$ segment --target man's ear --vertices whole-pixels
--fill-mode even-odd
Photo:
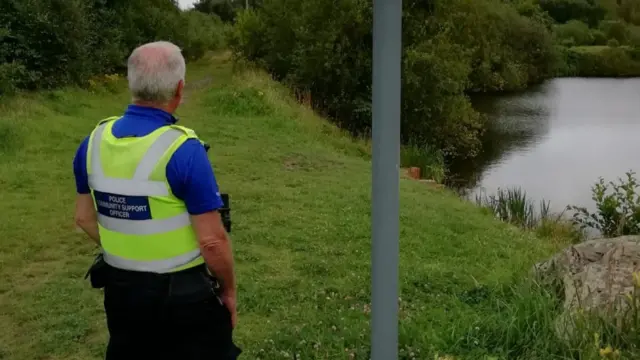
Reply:
[[[180,80],[176,89],[176,95],[175,93],[176,98],[180,98],[180,100],[183,96],[183,92],[185,83],[184,80]]]

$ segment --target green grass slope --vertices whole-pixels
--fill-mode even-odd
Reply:
[[[230,59],[217,57],[189,66],[188,96],[178,115],[184,125],[194,128],[211,146],[210,156],[222,190],[231,194],[234,244],[239,286],[239,324],[236,336],[248,359],[285,359],[297,354],[299,359],[367,359],[370,315],[370,158],[367,146],[353,141],[334,127],[294,101],[283,87],[259,72],[233,73]],[[19,96],[0,103],[0,214],[0,359],[24,360],[43,359],[101,359],[107,337],[100,292],[92,289],[83,277],[97,249],[75,229],[72,218],[75,192],[71,164],[76,147],[100,118],[120,114],[129,102],[124,83],[119,83],[116,91],[96,90],[92,92],[72,89]],[[470,358],[522,350],[522,343],[537,341],[517,332],[535,325],[531,318],[506,318],[513,315],[512,300],[501,291],[523,276],[534,262],[550,255],[555,247],[494,219],[488,214],[448,192],[406,179],[401,180],[401,313],[400,338],[402,359],[432,359],[435,353],[454,353]],[[530,308],[526,314],[541,315]]]

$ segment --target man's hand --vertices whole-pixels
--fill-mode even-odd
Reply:
[[[222,303],[223,301],[224,306],[226,306],[230,313],[231,314],[231,318],[232,328],[235,328],[237,323],[237,319],[236,298],[236,294],[234,293],[226,294],[226,293],[221,296]]]

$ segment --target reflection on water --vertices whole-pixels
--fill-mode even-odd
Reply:
[[[454,164],[452,171],[452,185],[468,190],[471,196],[480,191],[494,193],[498,188],[521,187],[533,198],[550,200],[553,210],[562,211],[568,203],[592,207],[591,187],[600,176],[612,181],[631,169],[640,171],[640,140],[640,79],[596,79],[566,78],[553,80],[523,93],[497,97],[480,97],[474,99],[474,106],[489,117],[490,125],[484,137],[482,155],[473,160]]]

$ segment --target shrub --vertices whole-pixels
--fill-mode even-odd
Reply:
[[[181,30],[179,34],[178,42],[184,50],[183,53],[187,60],[195,60],[200,58],[208,51],[222,49],[225,45],[225,40],[224,26],[222,22],[217,16],[205,14],[197,11],[186,11],[181,18]]]
[[[630,25],[628,27],[628,45],[635,47],[640,47],[640,26]]]
[[[583,45],[591,45],[596,41],[593,33],[585,23],[578,20],[572,20],[564,24],[559,24],[554,27],[554,31],[557,39],[562,43],[568,42],[572,45],[578,46]]]
[[[640,75],[640,61],[637,60],[637,51],[631,48],[625,47],[612,47],[604,46],[598,47],[594,46],[592,47],[576,47],[566,50],[563,54],[565,60],[565,64],[562,75],[575,76],[583,76],[587,77],[594,76],[616,77],[623,76],[636,76]]]
[[[617,20],[608,20],[600,23],[599,28],[602,32],[603,31],[607,39],[613,39],[617,40],[620,44],[625,44],[628,42],[630,35],[630,30],[628,26],[625,22]]]
[[[591,26],[597,25],[605,16],[607,12],[606,8],[599,1],[587,0],[539,0],[539,3],[542,8],[549,13],[551,17],[559,23],[565,23],[571,20],[576,19],[584,22]]]
[[[12,94],[21,86],[23,81],[27,78],[27,72],[25,66],[16,61],[11,63],[0,63],[0,96],[3,95]]]
[[[606,45],[607,41],[607,38],[605,33],[600,30],[596,29],[591,29],[591,35],[593,39],[593,43],[591,44],[599,46]]]
[[[0,77],[2,83],[0,93],[8,93],[19,88],[28,89],[51,88],[69,84],[86,84],[91,77],[123,72],[126,58],[133,48],[145,42],[160,40],[170,40],[181,46],[186,57],[191,60],[202,56],[206,50],[220,48],[223,44],[222,23],[214,17],[194,12],[181,12],[172,0],[109,1],[103,0],[2,0],[0,4]]]
[[[636,235],[640,234],[640,195],[637,191],[638,187],[638,183],[635,177],[635,172],[630,171],[626,173],[626,179],[619,178],[617,183],[612,182],[606,183],[602,177],[592,188],[592,198],[596,205],[597,211],[592,213],[585,208],[571,205],[566,209],[574,211],[573,219],[574,223],[584,229],[589,228],[597,230],[603,235],[607,237],[613,237],[625,235]]]

